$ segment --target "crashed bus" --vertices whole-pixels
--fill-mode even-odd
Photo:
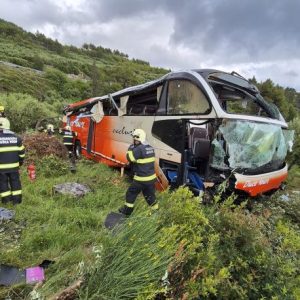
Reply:
[[[202,69],[172,72],[154,81],[131,87],[100,97],[93,98],[71,104],[64,108],[65,121],[77,134],[75,144],[75,153],[111,166],[127,167],[126,151],[132,142],[131,134],[134,129],[141,128],[146,132],[148,142],[155,148],[156,158],[155,164],[157,179],[156,187],[160,190],[186,185],[197,195],[206,189],[215,187],[228,179],[228,189],[246,195],[253,196],[277,190],[286,178],[288,169],[285,159],[293,139],[293,132],[288,130],[286,122],[275,105],[266,101],[261,95],[257,87],[235,72],[229,73],[217,70]]]

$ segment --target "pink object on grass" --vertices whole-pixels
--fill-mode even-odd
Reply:
[[[41,267],[31,267],[26,269],[26,283],[34,283],[42,281],[45,279],[44,274],[44,269]]]

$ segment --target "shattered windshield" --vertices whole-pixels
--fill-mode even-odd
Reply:
[[[293,131],[283,130],[280,126],[269,124],[237,120],[224,120],[219,128],[215,138],[212,143],[213,149],[213,156],[211,166],[218,169],[235,169],[258,170],[263,167],[265,172],[269,172],[280,168],[284,163],[287,151],[291,149],[294,133]]]

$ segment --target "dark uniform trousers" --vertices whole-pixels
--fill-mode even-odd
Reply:
[[[155,182],[146,183],[135,181],[133,181],[126,193],[126,203],[130,204],[134,204],[135,201],[139,193],[142,192],[143,195],[145,199],[149,206],[151,206],[156,202],[155,191]]]
[[[2,203],[6,203],[10,201],[14,202],[12,203],[14,204],[18,204],[22,202],[22,188],[19,173],[18,171],[16,172],[4,173],[0,173],[0,193],[2,197]]]
[[[153,147],[147,144],[140,144],[136,146],[131,144],[127,152],[127,157],[128,161],[132,164],[133,170],[134,175],[132,184],[129,187],[126,193],[126,198],[125,205],[118,210],[125,215],[130,215],[134,209],[134,203],[139,193],[142,192],[145,199],[149,206],[150,206],[154,209],[158,209],[158,205],[156,202],[155,191],[155,187],[156,177],[154,169],[155,156]]]

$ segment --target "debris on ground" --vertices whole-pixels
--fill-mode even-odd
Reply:
[[[68,183],[58,184],[53,187],[53,194],[58,193],[66,195],[71,195],[77,197],[81,197],[91,192],[91,188],[84,184],[74,183],[76,182],[70,182],[72,183]]]
[[[68,154],[66,148],[63,144],[58,138],[54,136],[50,136],[45,133],[36,133],[34,134],[25,134],[23,137],[23,143],[25,147],[26,151],[26,164],[32,163],[39,159],[44,158],[42,157],[53,155],[63,159],[67,157]]]
[[[40,264],[38,266],[26,268],[25,270],[14,266],[4,265],[6,264],[0,264],[0,285],[7,286],[23,283],[29,284],[38,283],[39,283],[45,280],[44,269],[48,267],[50,265],[54,263],[54,261],[48,260],[46,259]]]
[[[290,197],[289,194],[284,194],[280,196],[279,199],[286,202],[286,201],[290,201]]]
[[[110,230],[114,229],[117,225],[121,225],[126,219],[126,216],[123,214],[115,212],[110,212],[107,216],[104,223],[105,227]]]
[[[14,218],[15,214],[15,212],[11,210],[9,210],[5,208],[0,207],[0,221],[5,220],[10,220]]]
[[[56,295],[50,298],[50,300],[70,300],[77,299],[78,295],[78,290],[84,281],[81,279],[79,279],[70,286],[60,292]]]
[[[37,267],[33,267],[29,268],[26,269],[26,283],[29,284],[40,282],[44,280],[45,278],[44,273],[44,269],[42,267],[38,266]]]
[[[8,286],[21,283],[24,283],[26,279],[25,272],[26,271],[15,267],[2,264],[0,266],[0,285]]]

